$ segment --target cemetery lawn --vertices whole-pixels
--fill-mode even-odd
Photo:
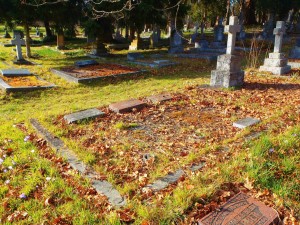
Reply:
[[[32,47],[33,61],[41,65],[23,66],[47,81],[59,86],[51,90],[0,95],[0,158],[5,161],[0,165],[0,207],[1,223],[6,224],[145,224],[189,224],[207,214],[240,190],[244,191],[278,210],[282,218],[289,222],[300,216],[300,176],[299,172],[300,128],[300,86],[299,71],[293,71],[291,77],[276,78],[251,72],[247,74],[245,87],[238,90],[230,90],[201,88],[200,85],[209,83],[210,71],[216,67],[202,60],[182,59],[171,59],[181,64],[157,70],[147,68],[150,72],[121,78],[113,78],[84,85],[70,83],[51,73],[48,69],[73,65],[74,61],[84,58],[87,48],[83,43],[77,42],[69,45],[63,55],[52,46]],[[119,210],[111,207],[105,196],[99,195],[92,189],[89,181],[84,179],[39,138],[29,122],[29,118],[36,118],[48,129],[57,136],[85,162],[98,172],[101,179],[107,179],[127,200],[127,205]],[[156,105],[151,104],[140,112],[119,115],[108,112],[107,107],[111,103],[134,98],[143,99],[148,96],[166,91],[173,95],[173,100]],[[94,107],[107,112],[107,116],[94,121],[86,121],[79,124],[66,125],[61,118],[66,114]],[[179,181],[156,193],[143,191],[143,187],[161,177],[180,168],[186,173]],[[259,118],[262,122],[243,131],[232,127],[232,122],[246,117]],[[11,67],[15,52],[0,45],[0,59],[9,64],[1,63],[1,70]],[[118,57],[98,60],[98,62],[124,64],[124,57]],[[193,172],[189,169],[192,164],[204,163],[204,167],[198,171]],[[153,158],[146,162],[142,160],[145,153],[149,153]],[[142,67],[127,64],[131,67],[138,68]]]

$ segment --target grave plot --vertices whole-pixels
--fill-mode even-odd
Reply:
[[[241,138],[237,143],[247,141],[246,137],[252,132],[260,132],[268,129],[270,120],[272,118],[272,126],[276,126],[278,117],[283,121],[287,121],[284,126],[295,124],[300,117],[292,106],[300,101],[299,97],[291,98],[287,97],[293,92],[293,96],[300,96],[299,84],[285,84],[281,81],[274,78],[266,81],[258,80],[248,81],[243,89],[232,92],[216,89],[196,88],[190,89],[184,94],[177,94],[169,101],[163,102],[159,105],[149,103],[147,108],[123,114],[112,113],[108,108],[100,108],[101,111],[106,112],[107,116],[86,124],[78,125],[67,125],[62,119],[57,121],[59,128],[64,130],[64,138],[69,140],[81,148],[94,154],[96,159],[96,167],[112,181],[119,189],[135,191],[147,187],[166,187],[165,181],[179,178],[176,174],[182,174],[181,169],[188,170],[192,164],[196,165],[204,160],[208,164],[215,164],[215,158],[203,157],[210,150],[216,154],[220,152],[226,152],[235,138]],[[234,126],[234,123],[240,123],[246,120],[247,128],[249,132]],[[284,107],[278,107],[282,102],[282,98],[288,99],[289,103]],[[168,176],[169,172],[175,173],[176,177]],[[248,123],[249,118],[253,118],[255,123]],[[296,119],[289,122],[289,118],[294,115]],[[163,177],[160,183],[154,182]],[[280,89],[281,95],[277,94]]]
[[[76,62],[74,66],[70,66],[56,69],[51,69],[52,72],[65,79],[72,82],[79,83],[86,83],[91,82],[95,80],[100,80],[104,78],[110,77],[125,76],[140,73],[144,71],[133,68],[126,66],[115,64],[105,64],[103,63],[99,64],[93,60],[82,61]]]
[[[29,91],[33,90],[51,88],[56,86],[44,80],[39,77],[34,75],[29,71],[20,69],[21,70],[1,70],[0,73],[0,88],[7,92],[25,91]]]

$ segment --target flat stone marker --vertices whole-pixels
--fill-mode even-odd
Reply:
[[[154,95],[147,98],[147,100],[155,104],[166,101],[171,100],[173,97],[169,94],[160,94],[158,95]]]
[[[151,184],[150,184],[145,187],[152,189],[150,190],[159,191],[165,188],[171,184],[177,182],[184,174],[184,172],[181,168],[174,173],[170,173],[164,177],[159,179],[155,181]]]
[[[119,113],[123,113],[130,112],[134,109],[140,110],[146,106],[146,103],[137,99],[130,99],[132,100],[121,101],[123,102],[114,103],[110,105],[109,104],[109,109],[114,112]]]
[[[77,61],[75,62],[75,66],[80,67],[82,67],[94,65],[98,65],[99,63],[97,61],[93,60],[80,60],[82,61]]]
[[[233,123],[233,126],[239,128],[243,129],[249,126],[255,125],[256,124],[260,122],[260,120],[255,118],[246,118],[239,120]]]
[[[64,120],[66,120],[69,124],[78,122],[84,120],[88,120],[93,119],[99,117],[101,117],[105,115],[105,113],[95,108],[91,109],[89,109],[87,110],[81,111],[67,115],[64,116]]]
[[[273,209],[267,206],[251,197],[250,197],[243,193],[239,193],[232,198],[226,203],[215,211],[209,214],[203,218],[199,221],[198,225],[274,225],[279,224],[280,220],[277,212]]]
[[[16,76],[28,76],[33,74],[28,70],[26,69],[3,69],[5,70],[0,70],[0,71],[2,75],[7,77]]]

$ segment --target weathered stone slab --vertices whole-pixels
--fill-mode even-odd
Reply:
[[[267,206],[251,197],[250,197],[243,193],[239,193],[229,200],[224,205],[213,212],[209,214],[199,221],[198,225],[274,225],[279,224],[280,221],[278,213],[273,209]]]
[[[93,60],[83,60],[75,62],[75,66],[80,67],[82,67],[94,65],[98,65],[99,63],[97,61]]]
[[[239,128],[243,129],[250,126],[254,125],[260,122],[260,120],[255,118],[245,118],[240,120],[239,120],[233,123],[233,126]]]
[[[33,74],[28,70],[26,69],[2,69],[4,70],[0,70],[0,71],[2,75],[7,77],[16,76],[28,76]]]
[[[169,60],[161,60],[147,61],[149,62],[145,61],[133,60],[135,61],[131,61],[131,63],[139,65],[147,66],[153,68],[160,68],[170,66],[177,65],[177,63],[175,62],[173,62]]]
[[[57,154],[59,154],[65,158],[73,169],[78,170],[82,176],[90,179],[93,186],[99,194],[105,195],[113,206],[120,207],[126,205],[126,201],[114,187],[108,181],[102,180],[97,179],[98,174],[90,169],[90,168],[81,161],[78,158],[75,154],[66,147],[64,143],[60,138],[56,137],[45,128],[35,119],[31,119],[30,121],[32,125],[37,131],[39,135],[43,137],[53,149],[55,149]]]
[[[147,185],[146,188],[148,188],[154,191],[159,191],[176,182],[184,175],[184,171],[181,169],[180,169],[175,172],[176,173],[171,173],[162,178],[159,179],[155,181],[151,184]]]
[[[172,96],[171,95],[167,93],[168,94],[163,94],[155,95],[148,97],[147,100],[155,104],[162,102],[167,101],[172,99]]]
[[[127,59],[131,61],[132,61],[143,58],[145,57],[140,53],[128,53],[127,55]]]
[[[105,115],[105,113],[95,108],[94,109],[90,109],[82,111],[81,111],[67,115],[64,116],[64,120],[66,120],[70,125],[70,123],[74,123],[79,122],[83,120],[90,120],[95,118],[100,117]]]
[[[117,113],[123,113],[130,112],[134,109],[140,110],[146,106],[146,103],[137,99],[130,99],[132,100],[121,101],[123,102],[114,103],[110,105],[109,104],[109,109]]]

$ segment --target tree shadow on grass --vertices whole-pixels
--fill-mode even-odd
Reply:
[[[251,83],[245,83],[243,87],[243,89],[250,90],[264,90],[268,89],[283,90],[300,90],[300,84],[284,83],[262,83],[255,82]]]

